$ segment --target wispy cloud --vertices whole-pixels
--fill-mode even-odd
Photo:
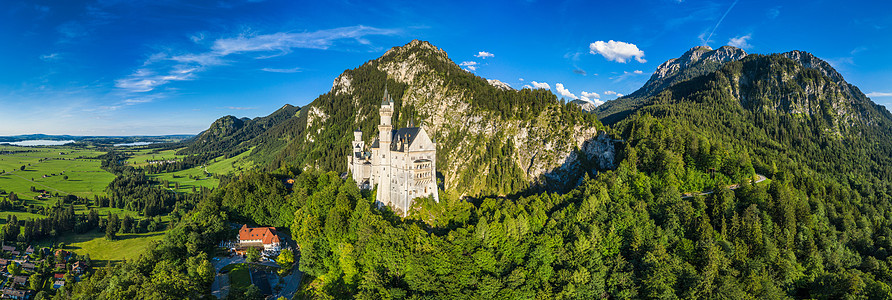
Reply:
[[[462,66],[471,71],[476,71],[478,63],[475,61],[464,61],[458,65]]]
[[[578,97],[565,88],[562,83],[555,83],[556,91],[557,91],[559,95],[566,98],[573,99],[573,100],[578,99]]]
[[[725,12],[713,28],[710,33],[703,42],[704,44],[708,45],[709,42],[712,36],[716,30],[720,25],[725,18],[730,12],[738,2],[740,0],[735,0]]]
[[[584,76],[588,75],[587,74],[587,72],[585,70],[579,69],[578,68],[573,70],[573,73],[576,74]]]
[[[300,72],[303,70],[301,68],[297,67],[288,69],[266,68],[262,68],[261,70],[266,72],[281,73],[295,73]]]
[[[52,54],[41,55],[40,58],[41,60],[49,62],[49,61],[53,61],[57,60],[61,58],[61,55],[58,53],[50,53]]]
[[[769,18],[773,19],[777,18],[780,14],[780,10],[781,6],[777,6],[779,7],[775,7],[768,10],[766,14]]]
[[[610,78],[610,79],[614,79],[614,82],[619,82],[633,76],[640,75],[644,74],[644,72],[640,70],[636,70],[631,72],[625,71],[621,74]]]
[[[614,61],[624,63],[633,57],[640,63],[645,63],[646,61],[643,57],[645,56],[644,52],[640,50],[636,45],[619,41],[610,40],[609,42],[597,41],[589,45],[591,55],[592,54],[599,54],[605,57],[609,61]]]
[[[241,107],[229,106],[224,108],[234,110],[249,110],[258,109],[255,107]]]
[[[892,97],[892,92],[872,92],[867,94],[868,97]]]
[[[237,36],[216,39],[206,51],[191,53],[155,53],[144,62],[142,67],[126,77],[115,81],[115,86],[126,93],[144,93],[153,91],[171,82],[193,80],[197,79],[197,74],[210,68],[234,63],[226,58],[239,55],[253,55],[253,59],[262,59],[289,54],[295,48],[327,50],[340,41],[351,41],[364,45],[371,44],[365,37],[372,35],[393,35],[401,32],[396,29],[384,29],[359,25],[308,32],[280,32],[268,34],[241,34]],[[285,73],[300,72],[299,68],[284,69],[264,68],[263,71]],[[195,43],[200,44],[206,39],[204,32],[189,38]]]
[[[732,38],[728,41],[728,45],[743,49],[748,49],[752,47],[753,46],[747,42],[751,39],[751,34],[748,34],[743,36],[739,36]]]
[[[494,57],[494,54],[485,51],[481,51],[476,55],[473,56],[483,59],[490,58]]]

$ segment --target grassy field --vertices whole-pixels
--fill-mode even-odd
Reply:
[[[135,149],[133,150],[125,151],[131,158],[127,159],[126,164],[135,167],[140,167],[148,165],[148,161],[156,161],[179,160],[186,156],[182,155],[177,155],[174,153],[180,149],[158,151],[155,149]]]
[[[253,148],[252,148],[234,157],[227,159],[222,159],[222,157],[216,159],[215,162],[210,163],[206,168],[207,172],[214,174],[227,174],[232,172],[240,168],[244,169],[248,169],[253,167],[252,163],[246,159]]]
[[[176,172],[153,174],[147,175],[157,181],[161,181],[168,180],[172,185],[168,188],[177,192],[190,192],[193,187],[200,189],[199,187],[216,188],[219,182],[219,180],[206,173],[202,167],[197,167]],[[179,189],[176,189],[175,183],[179,183]],[[200,179],[193,179],[196,177]]]
[[[250,276],[250,268],[249,264],[244,263],[240,264],[236,264],[225,267],[230,269],[229,274],[230,282],[233,288],[247,288],[252,284]]]
[[[54,194],[66,195],[70,194],[91,199],[94,195],[104,195],[103,189],[114,179],[114,175],[105,171],[100,168],[101,160],[85,158],[99,156],[105,152],[90,150],[83,150],[61,147],[22,147],[0,146],[0,189],[18,194],[20,199],[34,199],[39,193],[31,192],[31,187],[46,190]],[[27,204],[46,205],[45,201],[34,201]],[[23,153],[2,153],[5,151],[34,151]],[[25,170],[20,170],[20,166],[25,166]]]
[[[162,240],[165,232],[157,232],[137,234],[118,234],[118,240],[112,241],[106,240],[104,233],[92,232],[91,233],[76,235],[67,235],[60,238],[59,241],[65,243],[65,249],[76,253],[82,255],[89,253],[91,260],[98,266],[105,266],[110,262],[114,262],[137,258],[150,243]]]

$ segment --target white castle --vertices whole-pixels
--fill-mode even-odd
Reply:
[[[352,153],[348,158],[348,172],[352,173],[354,179],[362,189],[371,189],[377,185],[376,202],[380,205],[388,205],[398,214],[405,216],[415,198],[433,196],[434,201],[439,202],[436,181],[436,145],[422,127],[411,127],[394,130],[391,123],[393,113],[394,103],[385,89],[382,104],[379,110],[380,120],[377,137],[367,151],[362,140],[362,132],[358,130],[353,132]]]

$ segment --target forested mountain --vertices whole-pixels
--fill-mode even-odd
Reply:
[[[296,118],[285,119],[248,144],[257,145],[249,157],[257,165],[271,171],[284,166],[300,166],[328,171],[344,172],[353,129],[361,129],[367,145],[375,138],[379,121],[378,110],[386,88],[395,101],[394,128],[406,127],[410,122],[423,126],[437,143],[438,180],[445,189],[464,195],[506,195],[524,190],[532,184],[550,182],[547,186],[574,187],[583,173],[610,167],[613,152],[592,153],[584,150],[613,146],[594,147],[598,134],[605,129],[593,115],[583,112],[578,106],[565,103],[546,90],[512,89],[500,82],[486,80],[462,69],[450,59],[446,53],[427,42],[415,40],[404,46],[391,49],[381,57],[345,72],[335,79],[331,91],[320,96],[302,109]],[[246,139],[229,138],[247,130],[258,121],[247,121],[244,126],[234,117],[226,117],[214,123],[209,130],[201,134],[185,153],[228,147]]]
[[[234,156],[250,148],[258,142],[253,140],[275,127],[283,125],[289,120],[297,116],[301,108],[286,104],[280,109],[265,117],[259,117],[254,119],[244,118],[237,118],[233,116],[225,116],[212,123],[209,129],[204,131],[191,139],[183,142],[186,147],[178,152],[178,154],[198,155],[211,153],[205,157],[213,157],[221,155]]]
[[[673,85],[693,78],[711,73],[721,68],[724,63],[743,59],[747,54],[741,49],[730,46],[724,46],[714,50],[707,46],[698,46],[691,49],[678,58],[668,60],[660,65],[654,72],[651,77],[641,88],[629,95],[625,96],[619,101],[609,101],[601,105],[594,110],[604,123],[611,124],[625,117],[633,110],[643,105],[646,99]]]
[[[260,143],[250,156],[271,166],[266,170],[252,170],[222,182],[218,189],[203,192],[193,211],[176,224],[164,240],[140,258],[97,273],[70,289],[72,298],[197,298],[208,291],[212,277],[207,256],[227,233],[227,221],[287,226],[300,249],[299,267],[306,282],[295,298],[304,299],[819,299],[892,299],[892,114],[872,102],[823,61],[801,51],[769,55],[752,54],[695,71],[677,68],[674,79],[655,78],[651,81],[668,83],[639,97],[620,98],[611,105],[630,107],[606,127],[545,91],[493,88],[489,83],[458,68],[438,49],[417,40],[338,77],[331,92],[319,97],[298,114],[254,138]],[[405,125],[411,117],[430,125],[437,138],[447,189],[486,196],[466,199],[448,191],[438,202],[419,200],[405,219],[374,206],[374,195],[339,176],[350,128],[358,126],[369,140],[377,122],[377,106],[385,85],[397,101],[396,124]],[[566,157],[588,152],[593,143],[565,142],[603,127],[618,139],[614,168],[586,175],[581,184],[565,193],[529,192],[497,197],[500,192],[526,189],[515,178],[526,179],[519,151],[562,153],[559,145],[581,147]],[[296,179],[290,190],[282,183],[285,178]],[[583,155],[577,165],[595,165]],[[451,178],[472,174],[469,183]],[[770,179],[752,184],[758,173]],[[604,134],[594,141],[609,145]],[[243,297],[234,288],[230,298]],[[515,139],[526,133],[522,146]]]

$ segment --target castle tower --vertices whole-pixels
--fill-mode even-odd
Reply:
[[[378,127],[379,133],[379,145],[380,164],[378,186],[376,197],[377,201],[382,205],[388,205],[391,201],[391,183],[393,180],[392,176],[391,155],[392,127],[393,103],[385,86],[385,91],[383,96],[381,109],[379,109],[380,123]]]

